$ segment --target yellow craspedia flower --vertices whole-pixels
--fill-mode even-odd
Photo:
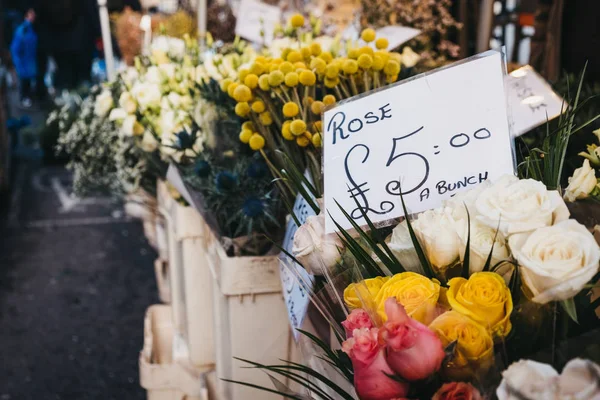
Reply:
[[[379,49],[384,50],[388,48],[389,44],[389,42],[387,38],[380,37],[382,38],[378,38],[375,43],[376,48]]]
[[[327,106],[332,105],[336,103],[336,100],[334,96],[330,94],[329,94],[323,97],[323,103]]]
[[[233,82],[228,86],[227,91],[228,95],[232,98],[234,98],[234,90],[240,85],[236,82]]]
[[[299,80],[302,85],[307,86],[311,86],[315,84],[316,82],[316,76],[313,71],[307,70],[305,70],[299,73]]]
[[[318,148],[322,146],[322,138],[320,133],[315,133],[312,137],[311,142],[312,140],[313,145]]]
[[[476,374],[484,373],[493,363],[493,340],[487,329],[470,318],[457,311],[453,310],[444,313],[435,319],[428,327],[441,339],[444,348],[453,342],[457,342],[455,350],[452,358],[448,363],[443,366],[445,375],[452,380],[460,380],[472,378]]]
[[[398,79],[398,75],[387,75],[386,78],[387,82],[391,84],[392,83],[396,82]]]
[[[281,130],[282,135],[286,140],[290,140],[290,141],[295,139],[295,136],[292,134],[290,129],[291,121],[285,121],[282,126],[282,132]]]
[[[368,43],[374,41],[376,37],[376,33],[373,29],[369,28],[365,29],[364,29],[361,34],[361,39],[366,42]]]
[[[290,62],[288,61],[284,61],[286,62],[281,63],[278,68],[282,73],[286,74],[290,72],[294,71],[294,65]]]
[[[251,109],[248,103],[249,102],[238,102],[235,107],[235,114],[241,117],[246,117],[250,111]]]
[[[302,135],[306,130],[307,128],[306,124],[303,120],[299,119],[296,119],[291,122],[290,127],[290,131],[296,136]]]
[[[369,46],[364,46],[359,49],[359,55],[366,54],[373,56],[374,54],[374,50]]]
[[[282,112],[283,110],[283,114],[285,117],[292,118],[299,114],[299,108],[297,104],[293,102],[287,102],[283,107]]]
[[[400,53],[394,52],[388,52],[390,59],[395,61],[399,64],[403,63],[402,62],[402,56]]]
[[[385,74],[390,76],[397,75],[400,71],[400,65],[397,61],[393,60],[389,60],[386,64],[384,68],[384,72]]]
[[[380,56],[383,61],[384,61],[384,66],[390,58],[390,53],[387,51],[383,50],[379,50],[374,53],[374,57],[376,55]]]
[[[278,65],[284,62],[284,59],[280,57],[276,58],[275,58],[271,60],[272,63],[276,65]]]
[[[296,142],[298,146],[303,147],[307,147],[311,142],[311,141],[307,136],[303,135],[301,136],[296,137]]]
[[[313,58],[310,63],[310,68],[316,71],[320,75],[324,74],[327,66],[326,62],[323,59],[319,58]]]
[[[265,65],[257,61],[254,61],[256,62],[252,64],[250,68],[250,72],[255,75],[259,76],[265,72]]]
[[[359,56],[360,55],[359,50],[358,48],[350,48],[348,51],[348,55],[347,53],[348,58],[353,59],[357,59]]]
[[[268,72],[272,72],[278,70],[280,64],[275,64],[273,63],[268,66]]]
[[[259,150],[263,148],[265,144],[265,140],[263,136],[257,133],[254,133],[251,137],[249,141],[250,148],[255,151]]]
[[[377,307],[377,311],[383,322],[387,321],[387,317],[384,307],[385,302],[388,298],[393,297],[403,305],[408,315],[418,321],[427,325],[433,318],[440,293],[440,284],[436,281],[414,272],[404,272],[395,275],[383,285],[376,299]]]
[[[338,77],[339,71],[339,70],[338,66],[333,64],[328,64],[325,70],[325,76],[330,79],[334,79]]]
[[[303,56],[302,55],[299,51],[293,50],[288,53],[286,58],[288,62],[293,63],[298,62],[303,60]]]
[[[301,55],[302,53],[303,58],[308,59],[312,54],[311,49],[308,47],[303,47],[300,49]]]
[[[361,54],[363,55],[360,55],[357,61],[359,67],[363,69],[370,69],[373,64],[373,59],[370,55],[366,54]]]
[[[268,91],[270,88],[269,79],[270,75],[261,75],[259,78],[259,85],[260,89],[264,91]]]
[[[299,77],[297,73],[295,72],[291,72],[287,74],[286,73],[284,81],[287,87],[294,87],[298,85],[299,79]]]
[[[322,132],[322,121],[319,120],[314,122],[313,125],[314,130],[318,132]]]
[[[348,75],[356,73],[358,70],[358,64],[355,60],[349,59],[345,61],[343,65],[343,69],[344,73],[348,74]]]
[[[313,97],[307,96],[302,99],[302,102],[305,107],[310,107],[314,101]]]
[[[315,56],[315,57],[320,55],[322,51],[322,48],[320,44],[316,42],[313,42],[310,46],[310,50],[312,55]]]
[[[261,55],[257,56],[256,55],[255,62],[258,63],[264,64],[268,61],[266,57]]]
[[[233,96],[236,101],[241,102],[247,102],[251,100],[252,98],[252,94],[251,90],[248,86],[244,85],[238,85],[235,89],[233,93]]]
[[[448,282],[449,288],[447,294],[448,302],[453,309],[469,317],[487,328],[494,337],[506,337],[512,328],[510,317],[513,309],[513,305],[511,293],[505,282],[504,278],[494,272],[478,272],[471,275],[468,280],[461,278],[453,278]]]
[[[379,55],[377,54],[376,53],[373,57],[372,69],[375,71],[380,71],[384,69],[385,63],[384,59]]]
[[[304,26],[305,20],[303,15],[299,14],[294,14],[290,19],[290,25],[294,28],[299,28]]]
[[[253,131],[255,130],[254,123],[251,121],[244,121],[246,122],[242,123],[242,129],[247,129]]]
[[[314,114],[319,115],[323,112],[323,108],[325,107],[324,103],[320,101],[314,101],[311,106],[311,110]]]
[[[307,67],[305,63],[301,61],[299,62],[294,63],[294,67],[296,70],[296,72],[307,69]]]
[[[246,68],[241,68],[238,73],[238,77],[241,82],[243,82],[245,78],[250,72],[250,70]]]
[[[323,51],[318,57],[322,59],[327,63],[331,62],[333,59],[333,58],[332,54],[328,51]]]
[[[258,85],[258,76],[252,73],[251,73],[247,75],[244,80],[244,84],[251,89],[255,89]]]
[[[220,86],[222,91],[226,93],[229,86],[233,81],[231,79],[227,78],[222,81]]]
[[[248,142],[249,144],[250,139],[253,134],[253,131],[249,129],[242,129],[239,136],[240,141],[247,144]]]
[[[257,100],[253,102],[251,107],[253,112],[260,114],[260,113],[264,112],[266,107],[265,106],[264,102],[261,100]]]
[[[267,126],[271,125],[273,122],[271,114],[267,111],[265,111],[259,115],[259,119],[262,125]]]
[[[339,78],[337,77],[333,79],[332,79],[325,77],[324,82],[325,86],[330,89],[332,89],[336,87],[339,83]]]
[[[285,76],[284,75],[281,71],[277,70],[270,72],[268,79],[268,82],[271,87],[276,87],[282,84],[284,81]]]
[[[376,278],[366,279],[358,283],[352,283],[345,289],[343,295],[345,304],[352,310],[353,309],[375,306],[374,302],[376,297],[384,283],[385,283],[391,278],[387,277],[374,277]],[[368,303],[363,305],[363,300]]]

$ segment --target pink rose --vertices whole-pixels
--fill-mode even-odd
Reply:
[[[409,384],[397,382],[385,374],[393,375],[394,373],[385,360],[384,349],[378,340],[378,328],[361,328],[353,331],[353,337],[343,342],[342,347],[343,351],[348,354],[352,362],[354,373],[354,385],[357,393],[361,400],[386,400],[404,397],[408,392]]]
[[[379,332],[380,337],[386,345],[386,358],[389,365],[395,372],[403,378],[410,381],[423,380],[438,371],[445,356],[441,340],[426,326],[409,317],[404,308],[393,296],[385,301],[385,309],[388,319]]]
[[[432,400],[482,400],[482,397],[479,391],[469,383],[461,382],[451,382],[443,385],[435,394],[432,398]]]
[[[368,328],[372,328],[373,324],[371,319],[367,312],[363,309],[355,309],[349,314],[347,318],[342,324],[344,326],[346,333],[346,339],[352,338],[354,329]]]

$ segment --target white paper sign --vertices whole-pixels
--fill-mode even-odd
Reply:
[[[238,10],[238,16],[235,31],[236,35],[255,43],[264,43],[268,45],[272,40],[275,25],[281,22],[281,11],[279,7],[266,4],[256,0],[242,0]],[[264,39],[261,35],[261,31],[264,31]]]
[[[566,108],[566,104],[563,105],[563,99],[555,93],[545,79],[538,74],[532,67],[527,65],[514,71],[507,76],[507,88],[509,105],[511,108],[513,127],[512,131],[515,136],[519,136],[542,124],[558,116],[561,112],[561,108]]]
[[[313,278],[307,271],[282,252],[280,256],[280,275],[282,283],[284,298],[286,305],[291,328],[297,342],[299,333],[296,328],[301,328],[306,314],[309,301],[309,295],[300,284],[297,277],[294,272],[289,269],[293,268],[301,276],[303,282],[311,282],[311,290]],[[315,215],[313,210],[300,194],[296,198],[293,211],[300,223],[303,224],[309,216]],[[283,245],[282,247],[291,254],[293,245],[293,239],[298,227],[292,217],[287,224]]]
[[[440,206],[442,201],[462,190],[471,188],[487,179],[494,180],[506,173],[514,173],[514,165],[509,131],[504,83],[503,60],[500,52],[488,51],[470,59],[396,85],[360,98],[349,99],[324,113],[324,189],[325,208],[345,230],[352,227],[337,205],[336,200],[360,226],[366,225],[361,208],[373,222],[383,222],[403,215],[400,197],[400,189],[410,213],[415,213]],[[336,231],[333,221],[328,217],[326,224],[327,234]]]
[[[419,35],[421,31],[413,28],[395,25],[390,25],[376,30],[376,37],[384,37],[388,39],[389,44],[387,50],[390,51],[398,47],[408,41]]]

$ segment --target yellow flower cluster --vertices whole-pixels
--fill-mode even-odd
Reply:
[[[320,148],[322,144],[322,133],[321,114],[326,106],[332,105],[337,101],[359,94],[397,80],[401,63],[400,54],[387,51],[388,41],[384,38],[377,39],[373,29],[367,29],[361,34],[366,45],[348,48],[347,57],[338,57],[322,48],[318,42],[304,43],[298,42],[298,46],[284,49],[279,57],[258,56],[250,66],[239,71],[239,78],[235,81],[228,79],[222,80],[222,90],[228,93],[237,103],[235,107],[236,114],[252,122],[255,129],[252,133],[263,136],[263,143],[278,148],[286,141],[293,142],[301,148]],[[288,24],[293,27],[301,27],[304,23],[304,18],[300,15],[293,15]],[[240,134],[240,139],[254,148],[248,139],[248,132],[243,130]],[[374,46],[368,44],[374,41]]]

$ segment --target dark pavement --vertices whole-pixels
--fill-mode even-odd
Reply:
[[[138,385],[138,356],[143,344],[143,317],[147,306],[158,302],[153,266],[156,255],[145,240],[140,221],[128,219],[123,213],[122,206],[107,198],[77,199],[71,195],[70,173],[60,166],[44,166],[37,159],[20,160],[14,171],[12,192],[0,212],[6,214],[0,221],[0,400],[59,399],[99,399],[132,400],[145,398],[145,392]]]

